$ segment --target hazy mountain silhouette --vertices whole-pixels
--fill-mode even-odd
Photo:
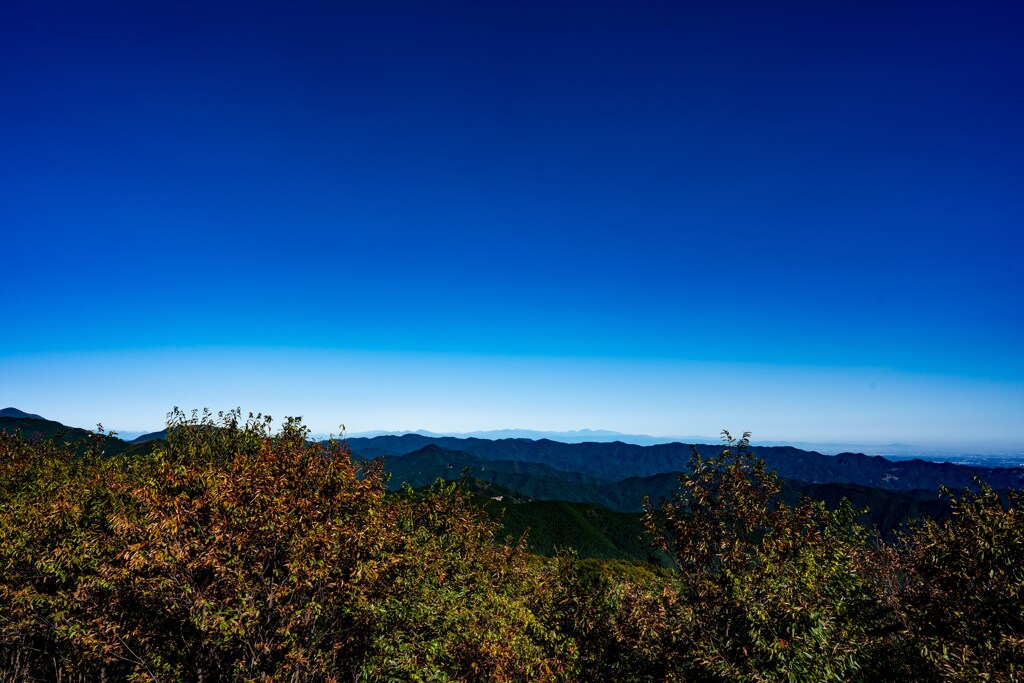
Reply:
[[[573,472],[612,482],[631,477],[646,477],[663,473],[685,471],[693,450],[690,445],[676,443],[641,446],[619,442],[570,444],[551,440],[508,439],[492,440],[473,438],[435,437],[407,434],[400,436],[384,436],[347,439],[351,450],[365,457],[400,456],[433,445],[485,459],[539,463],[564,472]],[[998,489],[1024,487],[1024,469],[958,465],[917,459],[893,461],[880,457],[845,452],[834,456],[785,446],[753,448],[754,452],[782,477],[812,483],[851,483],[893,490],[937,490],[940,485],[961,488],[972,485],[976,476]],[[721,451],[722,445],[698,444],[694,447],[705,458]]]
[[[9,408],[0,409],[0,417],[23,419],[28,419],[42,420],[46,419],[39,415],[27,413],[16,408],[8,407]]]

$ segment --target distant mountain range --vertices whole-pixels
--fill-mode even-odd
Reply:
[[[349,438],[348,443],[353,452],[368,458],[401,456],[434,445],[449,451],[463,452],[488,461],[517,461],[544,465],[555,470],[577,474],[608,482],[620,481],[630,477],[646,477],[666,473],[685,471],[694,447],[681,443],[641,446],[619,442],[604,443],[594,442],[571,444],[550,440],[429,437],[416,434],[406,434],[402,436],[381,436],[369,438]],[[955,488],[970,486],[976,476],[999,488],[1024,486],[1024,469],[956,465],[917,459],[892,461],[879,456],[845,453],[832,456],[787,446],[753,448],[782,478],[814,483],[852,483],[892,490],[936,489],[943,484]],[[695,448],[706,458],[718,453],[723,446],[716,444],[697,444]]]
[[[645,495],[654,502],[675,492],[694,449],[705,458],[721,452],[722,444],[697,443],[694,447],[679,442],[641,445],[614,440],[569,443],[555,439],[458,437],[408,433],[400,435],[352,436],[346,440],[355,458],[382,459],[391,475],[390,488],[429,486],[439,479],[465,479],[512,540],[529,530],[528,545],[536,552],[549,553],[559,546],[576,548],[582,556],[627,559],[650,559],[651,551],[642,538],[641,512]],[[800,494],[835,505],[843,498],[870,510],[865,520],[887,535],[908,519],[924,516],[940,518],[948,514],[948,504],[937,496],[941,484],[957,490],[974,484],[977,477],[999,490],[1024,488],[1024,469],[961,465],[917,459],[892,460],[856,453],[827,454],[788,446],[755,446],[752,450],[784,479],[783,498],[794,502]],[[82,450],[94,438],[91,433],[9,407],[0,412],[0,431],[19,431],[31,439],[56,438]],[[145,454],[160,446],[166,430],[141,435],[131,441],[102,436],[104,452],[107,456]],[[611,436],[615,433],[573,432],[578,436]],[[521,430],[501,430],[496,434],[513,434]]]
[[[372,438],[380,436],[403,436],[408,434],[436,438],[446,437],[463,438],[499,439],[522,438],[534,440],[548,439],[565,443],[581,443],[592,442],[605,443],[618,442],[643,446],[676,443],[718,443],[719,436],[656,436],[587,429],[564,431],[545,431],[525,429],[501,429],[495,430],[467,432],[436,432],[425,430],[388,431],[380,430],[347,434],[347,438]],[[1003,466],[1024,466],[1024,452],[982,450],[974,451],[948,447],[918,445],[902,443],[868,444],[853,443],[757,440],[752,442],[755,447],[779,447],[788,446],[829,455],[852,452],[888,457],[911,458],[918,457],[934,460],[944,459],[953,462],[964,461],[971,463],[991,457]],[[326,439],[327,435],[318,435]]]
[[[351,436],[346,440],[353,452],[366,458],[402,456],[431,446],[487,461],[530,463],[548,468],[573,481],[615,482],[634,477],[640,478],[685,470],[694,447],[705,457],[716,454],[722,447],[713,440],[693,446],[679,442],[638,445],[617,440],[568,442],[545,438],[504,437],[498,438],[437,436],[420,433],[366,437]],[[951,464],[914,459],[889,460],[882,457],[848,452],[833,455],[787,446],[762,446],[755,446],[756,453],[784,478],[813,483],[851,483],[893,490],[936,489],[942,484],[955,488],[967,486],[978,476],[997,488],[1024,487],[1024,469]],[[23,431],[51,436],[61,430],[86,433],[14,408],[5,408],[0,413],[0,420],[9,426],[12,421],[19,422]],[[112,444],[139,445],[165,438],[166,430],[141,435],[129,442],[109,436]],[[621,436],[614,432],[583,430],[565,433],[580,438]],[[520,433],[524,430],[498,430],[496,434]]]
[[[61,442],[66,443],[81,451],[85,449],[93,440],[92,432],[81,428],[69,427],[60,423],[37,416],[25,418],[19,417],[0,416],[0,431],[9,432],[19,431],[25,437],[31,439],[56,439]],[[145,444],[136,445],[113,436],[102,436],[103,454],[110,456],[126,453],[135,453],[144,452]]]
[[[433,432],[426,430],[400,431],[373,431],[348,434],[347,438],[371,438],[379,436],[402,436],[408,434],[436,438],[441,437],[495,439],[528,439],[535,440],[546,439],[570,443],[601,442],[612,442],[619,441],[639,445],[651,445],[675,442],[714,442],[714,437],[661,437],[621,433],[616,431],[587,429],[564,431],[545,431],[526,429],[501,429],[493,430],[466,432]]]
[[[584,429],[564,431],[547,431],[517,428],[466,432],[434,432],[427,430],[403,431],[384,431],[380,430],[347,434],[349,439],[412,435],[434,438],[473,438],[493,440],[513,439],[548,440],[577,444],[582,443],[621,443],[644,446],[684,443],[714,444],[720,440],[717,436],[655,436],[596,429]],[[768,441],[753,441],[754,447],[790,447],[832,455],[849,452],[863,453],[897,459],[920,458],[972,465],[1004,467],[1024,467],[1024,452],[1008,451],[973,451],[935,446],[925,447],[905,443],[865,444],[829,442]],[[125,440],[135,444],[165,437],[165,430],[149,432],[125,430],[117,434]],[[43,416],[27,413],[11,406],[0,411],[0,417],[44,420]],[[321,434],[314,438],[326,439],[329,435]]]
[[[409,434],[348,439],[353,454],[367,458],[383,458],[394,490],[406,483],[417,489],[438,480],[463,478],[520,496],[511,507],[504,497],[494,503],[508,519],[505,529],[543,528],[543,537],[530,537],[529,545],[537,552],[559,545],[575,548],[582,537],[598,558],[612,555],[630,560],[650,551],[633,543],[642,531],[639,514],[645,496],[655,502],[675,492],[694,447],[704,458],[717,454],[723,446],[702,444],[691,447],[680,444],[638,446],[619,442],[567,444],[551,440],[455,438]],[[756,447],[753,451],[783,478],[782,498],[792,503],[803,495],[835,507],[844,497],[856,508],[868,508],[863,521],[888,536],[908,520],[922,517],[943,518],[949,514],[949,504],[937,494],[941,484],[957,489],[974,485],[976,476],[999,490],[1024,487],[1024,469],[965,466],[917,460],[894,462],[877,456],[849,453],[832,456],[790,447]],[[611,524],[627,536],[602,536],[603,526],[583,522],[598,519]],[[570,521],[553,521],[544,516],[557,509]],[[567,505],[592,506],[587,513]],[[563,507],[553,507],[551,501],[562,501]]]
[[[615,482],[601,481],[539,465],[514,461],[488,461],[464,452],[452,451],[430,445],[411,453],[386,459],[386,468],[391,474],[390,488],[396,490],[406,483],[414,488],[426,487],[438,479],[468,481],[475,490],[489,492],[488,510],[500,509],[506,531],[512,535],[517,531],[544,529],[544,537],[538,537],[531,530],[530,545],[535,551],[545,553],[557,545],[578,548],[581,542],[591,548],[586,556],[645,560],[651,549],[636,543],[643,530],[640,517],[645,495],[654,502],[671,496],[679,487],[679,472],[662,473],[646,477],[631,477]],[[810,483],[797,480],[783,480],[782,499],[792,504],[802,495],[836,507],[844,497],[857,509],[869,508],[863,520],[887,536],[908,520],[921,517],[944,518],[949,512],[948,504],[933,490],[896,491],[857,484],[831,483]],[[605,536],[586,520],[613,520],[625,536]],[[568,519],[549,519],[556,509],[567,515]]]

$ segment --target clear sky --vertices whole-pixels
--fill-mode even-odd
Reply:
[[[4,248],[0,279],[7,311],[0,328],[0,402],[71,424],[156,429],[172,405],[303,415],[317,431],[386,429],[599,428],[655,434],[715,434],[723,427],[768,439],[982,443],[1024,449],[1024,289],[1024,4],[1017,2],[464,2],[34,2],[0,7],[0,227]]]

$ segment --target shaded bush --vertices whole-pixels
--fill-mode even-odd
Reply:
[[[422,496],[388,496],[380,463],[354,463],[343,443],[313,444],[299,421],[289,420],[273,435],[269,419],[256,416],[241,424],[237,413],[188,417],[176,412],[170,418],[167,447],[141,459],[102,459],[90,452],[79,456],[48,443],[36,444],[1,436],[0,599],[5,606],[0,624],[5,671],[11,680],[101,680],[406,680],[433,670],[430,680],[522,680],[553,676],[558,666],[547,663],[550,639],[525,604],[534,579],[521,553],[493,541],[493,525],[453,487],[439,486]]]
[[[967,489],[958,494],[944,488],[942,494],[950,500],[953,516],[942,523],[928,518],[902,539],[899,556],[896,603],[921,657],[927,662],[932,676],[946,680],[1024,680],[1024,519],[1019,508],[1020,492],[1011,490],[1004,501],[989,487],[979,482],[976,490]]]
[[[849,680],[861,667],[869,636],[863,614],[872,597],[858,561],[869,535],[853,521],[860,513],[846,506],[831,512],[822,504],[803,499],[793,508],[779,501],[780,481],[749,451],[749,434],[735,442],[726,433],[727,447],[715,458],[703,458],[696,450],[690,464],[692,472],[680,476],[681,489],[669,500],[648,508],[647,522],[662,548],[674,555],[681,573],[682,597],[691,608],[692,620],[682,625],[681,667],[700,680]]]
[[[171,413],[166,444],[135,455],[104,453],[104,434],[76,447],[0,433],[0,681],[626,681],[1021,680],[1024,675],[1024,527],[1015,490],[1004,500],[985,485],[950,498],[953,514],[948,521],[926,520],[892,545],[855,523],[861,511],[805,499],[784,503],[777,478],[750,450],[746,435],[712,458],[695,455],[673,498],[647,507],[644,524],[658,547],[676,566],[530,556],[520,533],[510,545],[464,482],[439,482],[427,490],[389,493],[381,463],[353,460],[343,442],[312,443],[300,421],[289,419],[275,433],[267,417]]]

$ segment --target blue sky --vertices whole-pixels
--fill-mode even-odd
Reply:
[[[768,439],[996,443],[1024,449],[1024,292],[1018,270],[1024,246],[1024,5],[1006,2],[288,3],[42,2],[0,8],[0,213],[5,255],[0,281],[10,306],[0,341],[0,402],[75,424],[157,428],[170,406],[250,409],[305,416],[315,429],[372,429],[603,428],[659,434],[713,434],[723,427]]]

